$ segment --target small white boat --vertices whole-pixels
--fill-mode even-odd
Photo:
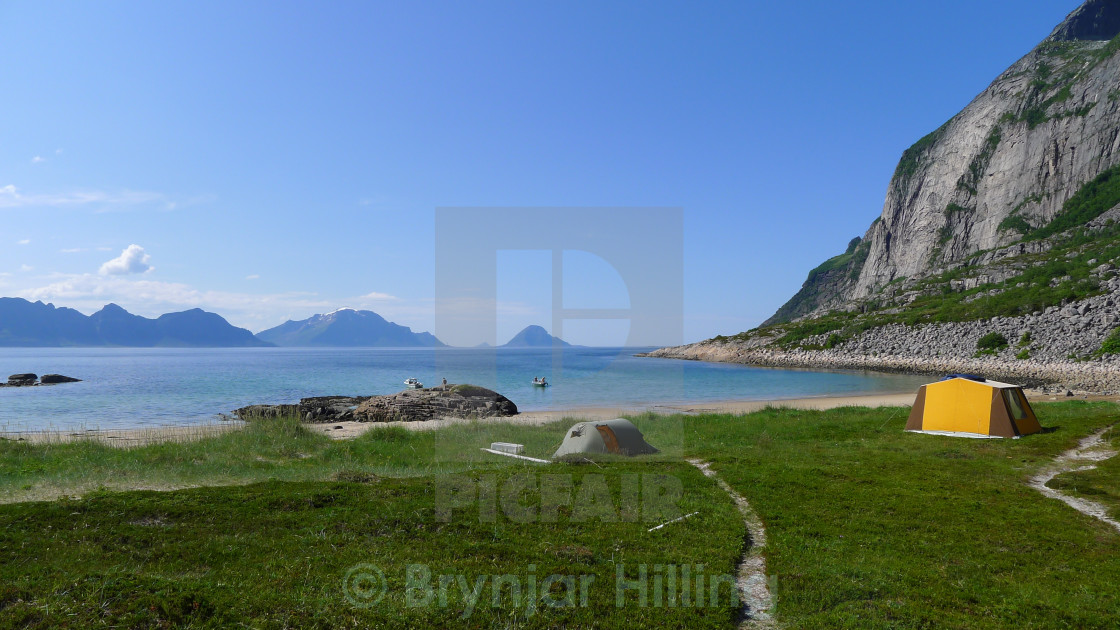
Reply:
[[[423,385],[416,377],[412,377],[405,380],[404,383],[406,387],[411,388],[418,389],[423,387]]]
[[[532,385],[536,387],[549,387],[550,385],[545,378],[536,378],[536,376],[533,380]]]

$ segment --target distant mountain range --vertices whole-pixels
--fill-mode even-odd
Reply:
[[[557,337],[551,335],[542,327],[534,325],[530,325],[523,329],[508,342],[499,347],[510,348],[553,347],[554,344],[563,347],[572,347],[570,344]]]
[[[389,322],[379,315],[371,311],[344,308],[332,313],[315,315],[305,320],[290,321],[257,334],[258,339],[280,346],[359,347],[441,347],[445,344],[428,332],[414,332],[408,327]]]
[[[273,345],[257,338],[248,330],[232,326],[221,316],[198,309],[166,314],[154,319],[133,315],[114,303],[89,316],[68,308],[56,308],[53,304],[35,303],[19,298],[0,298],[0,347],[59,347],[92,346],[147,347],[248,347]]]
[[[165,314],[153,319],[132,314],[116,304],[110,303],[94,314],[87,316],[73,309],[16,298],[0,298],[0,347],[260,347],[273,346],[296,347],[445,347],[444,343],[429,332],[413,332],[409,327],[390,322],[374,312],[347,308],[297,321],[291,321],[255,334],[232,325],[219,315],[198,309]],[[571,345],[551,335],[541,326],[528,326],[500,348],[530,348],[567,347]]]

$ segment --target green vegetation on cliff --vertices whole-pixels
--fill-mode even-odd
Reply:
[[[997,124],[991,131],[980,152],[970,163],[968,171],[958,180],[958,188],[965,190],[973,195],[977,194],[977,188],[982,179],[990,161],[1002,139],[1001,127]]]
[[[866,261],[869,251],[869,244],[856,236],[849,243],[844,253],[829,259],[809,272],[807,279],[797,294],[778,310],[764,325],[781,321],[786,321],[807,314],[822,305],[830,296],[821,289],[832,284],[844,285],[856,281]]]
[[[1033,228],[1022,216],[1015,214],[1011,214],[1004,218],[996,228],[1001,231],[1013,230],[1023,235],[1028,234]]]
[[[1077,192],[1063,204],[1062,209],[1049,224],[1028,234],[1027,239],[1033,240],[1045,238],[1063,231],[1084,225],[1120,203],[1120,164],[1100,173],[1096,178],[1081,186]]]
[[[951,121],[951,119],[938,128],[915,142],[912,146],[905,150],[896,167],[892,180],[901,190],[908,187],[910,179],[917,173],[923,164],[927,153],[944,135]]]
[[[1013,317],[1041,311],[1047,308],[1101,294],[1100,278],[1091,272],[1101,262],[1120,258],[1120,224],[1112,224],[1098,231],[1078,229],[1067,235],[1052,237],[1057,241],[1051,250],[1042,253],[1021,255],[1000,262],[1022,268],[1019,273],[999,282],[980,283],[964,290],[962,280],[978,270],[967,267],[958,267],[920,280],[910,287],[913,299],[901,307],[882,300],[867,300],[858,311],[837,311],[799,321],[765,324],[757,329],[722,339],[741,340],[764,334],[774,335],[778,344],[785,347],[802,346],[805,339],[831,333],[830,339],[833,346],[872,328],[897,323],[911,326],[929,323],[971,321],[1003,316]]]
[[[866,252],[863,253],[863,258],[859,260],[861,239],[860,237],[855,237],[849,243],[845,252],[826,261],[817,267],[810,271],[806,282],[811,283],[815,281],[821,276],[836,269],[854,270],[858,270],[858,266],[866,257]]]
[[[856,264],[856,249],[828,261],[813,271],[800,291],[771,318],[762,324],[764,329],[780,326],[779,344],[790,345],[819,334],[840,331],[838,339],[843,340],[870,328],[891,323],[915,324],[986,319],[998,316],[1019,316],[1099,294],[1101,290],[1098,278],[1093,277],[1091,260],[1108,261],[1120,258],[1120,223],[1091,231],[1083,226],[1120,203],[1120,165],[1116,165],[1081,186],[1047,225],[1034,230],[1014,212],[1000,225],[1000,229],[1014,229],[1024,234],[1022,241],[1050,240],[1054,246],[1046,253],[1021,255],[1013,259],[1023,271],[1001,282],[981,283],[970,289],[953,288],[952,282],[969,276],[969,266],[956,267],[914,282],[909,289],[920,295],[900,309],[876,300],[866,300],[858,313],[833,313],[793,324],[786,323],[819,307],[818,296],[826,292],[827,272],[842,268],[856,278],[867,254]],[[951,202],[944,211],[947,221],[973,210]],[[952,234],[947,226],[941,229],[939,242],[944,245]],[[1020,203],[1020,207],[1042,197],[1035,195]]]

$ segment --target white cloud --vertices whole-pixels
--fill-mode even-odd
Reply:
[[[36,163],[41,163],[47,160],[39,155],[35,156],[31,159],[31,163],[35,164]]]
[[[26,264],[22,264],[20,268],[21,272],[27,272],[31,271],[35,268]]]
[[[372,292],[362,296],[361,297],[362,300],[385,301],[395,301],[399,299],[395,296],[389,294],[377,292]]]
[[[57,155],[61,155],[64,151],[64,149],[63,148],[59,148],[55,150],[55,154]]]
[[[118,257],[104,263],[98,272],[102,275],[121,275],[137,273],[146,273],[154,269],[149,263],[150,257],[140,245],[130,244]]]
[[[27,245],[31,243],[30,239],[23,239],[19,241],[18,240],[17,244],[22,245]]]
[[[215,198],[209,195],[196,197],[181,203],[170,200],[162,193],[124,189],[118,192],[109,192],[101,190],[85,190],[55,193],[25,193],[11,183],[0,188],[0,209],[35,207],[71,207],[96,206],[102,210],[113,207],[129,207],[147,205],[155,205],[165,210],[172,210],[178,207],[211,201]]]
[[[260,278],[260,274],[251,274],[245,277],[246,280],[256,280]]]

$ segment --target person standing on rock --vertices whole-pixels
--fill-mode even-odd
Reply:
[[[442,385],[445,389],[446,388],[448,383],[446,378],[443,378],[442,381]]]

